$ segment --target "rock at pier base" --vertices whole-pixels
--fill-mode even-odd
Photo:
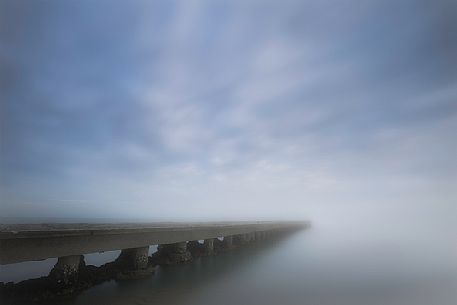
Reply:
[[[204,248],[203,244],[202,244],[195,240],[196,241],[189,241],[187,244],[187,250],[191,253],[192,257],[198,257],[203,256]]]
[[[187,242],[178,242],[180,243],[167,244],[163,244],[158,246],[158,250],[153,257],[157,264],[162,265],[171,265],[184,263],[192,261],[192,254],[188,251],[187,246]]]
[[[73,286],[78,282],[79,270],[85,266],[84,259],[83,255],[75,255],[71,256],[59,257],[57,262],[49,274],[48,278],[52,284],[59,288],[69,287]]]
[[[125,268],[134,270],[143,269],[147,267],[148,261],[148,253],[149,247],[142,247],[136,248],[126,249],[122,250],[119,256],[116,260],[116,263]]]
[[[150,265],[148,255],[149,247],[143,247],[127,249],[122,250],[121,253],[115,262],[119,270],[116,275],[116,279],[123,280],[143,278],[153,274],[155,270],[154,266]]]

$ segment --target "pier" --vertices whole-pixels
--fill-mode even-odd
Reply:
[[[1,289],[9,294],[17,295],[35,286],[46,287],[39,291],[49,291],[54,294],[80,291],[107,280],[126,280],[140,278],[153,274],[156,266],[186,263],[197,257],[213,255],[245,246],[251,243],[263,241],[309,227],[309,222],[281,222],[264,221],[260,222],[207,222],[179,223],[175,222],[159,223],[99,224],[30,224],[0,225],[0,265],[43,260],[50,258],[59,258],[47,277],[24,281],[18,284],[10,284],[1,283]],[[121,250],[116,260],[99,267],[84,264],[84,254],[97,253],[114,250]],[[149,256],[150,245],[157,245],[157,251]]]

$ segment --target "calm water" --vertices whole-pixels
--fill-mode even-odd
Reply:
[[[423,227],[424,231],[399,229],[392,225],[379,223],[376,230],[367,231],[353,223],[333,224],[325,223],[314,223],[312,228],[283,239],[273,244],[256,245],[242,250],[213,257],[199,259],[188,265],[160,268],[154,276],[144,280],[118,283],[108,282],[86,291],[74,298],[53,303],[78,305],[99,304],[125,305],[130,304],[272,304],[355,305],[359,304],[372,305],[396,304],[401,305],[457,305],[457,269],[455,244],[449,236]],[[17,279],[31,273],[47,273],[54,260],[38,263],[28,263],[12,266],[3,266],[0,280]],[[89,263],[100,264],[115,257],[117,252],[101,255],[91,255],[86,258]]]

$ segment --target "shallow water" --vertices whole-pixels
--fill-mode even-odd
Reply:
[[[201,258],[188,265],[159,268],[154,276],[144,280],[125,282],[108,282],[92,288],[73,298],[48,303],[77,305],[98,304],[145,304],[272,304],[355,305],[359,304],[380,305],[455,305],[457,298],[457,268],[455,246],[448,237],[430,231],[406,233],[394,227],[370,231],[356,230],[351,225],[322,223],[315,223],[312,228],[284,238],[274,243],[255,244],[240,250],[213,257]],[[86,259],[89,263],[100,264],[115,257],[118,252],[108,252],[104,256],[90,255]],[[2,279],[17,274],[10,265],[7,270],[3,265]],[[53,260],[40,264],[41,272],[47,272]],[[30,273],[33,268],[26,268]]]

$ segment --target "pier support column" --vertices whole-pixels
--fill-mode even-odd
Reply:
[[[199,243],[198,239],[193,241],[189,241],[187,244],[187,250],[191,253],[192,257],[197,257],[202,256],[203,249],[203,245]]]
[[[144,247],[125,249],[122,250],[120,256],[116,259],[116,263],[119,267],[120,271],[117,276],[118,279],[130,279],[141,278],[149,275],[154,272],[154,266],[148,266],[148,258],[149,246]]]
[[[224,251],[225,250],[229,250],[233,249],[233,236],[225,236],[223,239],[222,243]]]
[[[187,242],[178,242],[180,243],[167,244],[163,244],[158,246],[158,264],[169,265],[183,263],[187,262],[192,260],[192,254],[188,251],[187,246]]]
[[[244,245],[248,243],[249,242],[248,238],[248,234],[240,234],[238,235],[234,235],[233,237],[233,241],[236,246],[240,245]]]
[[[256,232],[255,233],[255,239],[256,241],[260,241],[263,240],[262,235],[263,232],[259,231],[258,231]]]
[[[214,253],[214,239],[205,239],[204,242],[203,246],[204,248],[204,255],[213,255]]]
[[[56,264],[50,272],[49,277],[57,286],[66,287],[73,286],[77,281],[80,267],[84,265],[84,259],[82,255],[73,255],[71,256],[59,257]]]
[[[145,269],[148,263],[148,255],[149,247],[132,248],[128,249],[123,249],[120,254],[116,261],[118,263],[124,267],[134,270]]]

